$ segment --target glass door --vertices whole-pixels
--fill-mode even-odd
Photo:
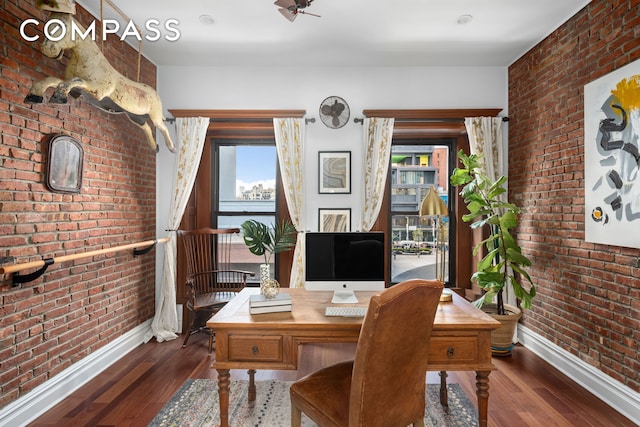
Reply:
[[[421,141],[414,143],[406,140],[392,146],[390,174],[391,180],[391,282],[396,283],[413,278],[440,279],[447,283],[450,278],[449,210],[449,178],[451,171],[450,159],[451,145],[441,141],[431,144]],[[443,206],[440,211],[429,208],[420,208],[431,190],[435,193],[431,196],[438,198],[433,203]]]

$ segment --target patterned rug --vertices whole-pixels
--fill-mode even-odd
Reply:
[[[232,427],[290,427],[290,411],[289,390],[290,382],[276,381],[256,381],[257,393],[256,401],[249,405],[246,400],[248,381],[231,381],[229,419]],[[219,421],[219,406],[216,380],[204,379],[188,379],[150,423],[148,427],[204,427],[217,426]],[[427,384],[427,411],[425,418],[425,427],[458,427],[477,426],[477,410],[458,384],[448,384],[449,412],[445,412],[439,402],[439,385]],[[316,425],[303,415],[302,426],[312,427]]]

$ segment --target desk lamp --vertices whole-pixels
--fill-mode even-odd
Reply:
[[[448,207],[437,193],[434,186],[431,186],[428,193],[421,202],[419,213],[420,216],[435,216],[437,224],[437,231],[435,243],[436,251],[436,279],[444,283],[445,253],[443,246],[444,228],[441,216],[449,216]],[[444,290],[440,301],[451,301],[451,296],[449,290]]]

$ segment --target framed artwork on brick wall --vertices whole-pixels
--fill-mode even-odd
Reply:
[[[636,248],[640,248],[640,148],[638,142],[640,138],[640,59],[584,86],[584,123],[585,240],[589,242]]]
[[[47,187],[53,192],[68,193],[79,193],[82,185],[83,165],[83,160],[84,152],[81,143],[71,136],[59,134],[61,135],[55,135],[50,139],[47,157],[46,180]]]

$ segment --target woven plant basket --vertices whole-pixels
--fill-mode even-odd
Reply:
[[[496,315],[496,306],[492,304],[482,306],[482,310],[501,323],[501,327],[492,331],[491,338],[492,354],[495,356],[510,356],[514,345],[513,340],[514,335],[517,325],[518,320],[522,317],[522,311],[517,307],[511,305],[505,304],[506,315]]]

